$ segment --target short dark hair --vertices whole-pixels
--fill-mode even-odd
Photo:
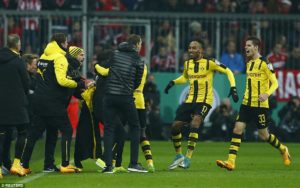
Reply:
[[[248,41],[252,41],[252,42],[254,46],[258,46],[259,50],[261,47],[261,42],[259,38],[254,36],[250,36],[245,40]]]
[[[15,34],[10,34],[9,36],[8,34],[7,43],[7,47],[10,48],[17,48],[17,45],[20,40],[20,39],[19,35]]]
[[[199,44],[199,48],[205,49],[204,48],[204,42],[201,40],[193,40],[189,43],[193,42],[197,42]]]
[[[136,34],[132,34],[128,36],[130,37],[127,38],[127,42],[132,45],[137,45],[141,40],[141,36]]]
[[[38,59],[38,56],[33,54],[24,54],[22,57],[23,61],[27,64],[31,64],[33,60],[34,59]]]
[[[57,44],[61,45],[60,44],[65,42],[67,39],[67,38],[66,34],[62,33],[54,33],[52,37],[51,38],[51,42],[54,41],[58,42],[57,43]]]

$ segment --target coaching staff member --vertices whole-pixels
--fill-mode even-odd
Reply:
[[[70,157],[70,149],[72,137],[72,128],[67,113],[67,107],[71,96],[75,88],[85,88],[85,85],[83,81],[75,81],[70,73],[74,71],[73,67],[70,60],[66,58],[67,48],[68,44],[67,37],[64,33],[54,33],[51,40],[47,45],[38,63],[38,72],[41,78],[37,83],[33,99],[33,109],[38,118],[42,123],[32,133],[28,135],[27,141],[23,158],[23,167],[27,169],[29,168],[29,162],[34,145],[40,134],[44,132],[45,128],[50,129],[57,129],[62,133],[61,144],[62,164],[61,162],[60,173],[68,173],[79,172],[79,169],[70,164],[69,165]],[[48,151],[47,154],[53,153]]]
[[[124,42],[119,45],[117,50],[113,53],[110,61],[111,65],[107,79],[104,100],[104,123],[105,127],[104,132],[104,157],[107,167],[102,171],[105,173],[113,173],[112,164],[112,151],[114,140],[115,129],[122,128],[116,126],[114,119],[121,114],[125,117],[129,125],[130,129],[131,148],[130,155],[130,163],[128,167],[128,171],[141,172],[147,172],[143,167],[138,164],[139,143],[140,135],[140,126],[137,111],[135,107],[133,95],[133,91],[140,85],[144,68],[144,64],[139,55],[142,43],[140,35],[133,34],[128,37],[127,42]]]
[[[1,90],[0,95],[0,167],[2,166],[3,158],[3,152],[8,152],[9,152],[8,148],[4,151],[4,140],[8,130],[12,127],[16,127],[18,134],[17,140],[15,148],[15,158],[13,164],[11,168],[11,173],[21,176],[25,175],[24,169],[20,166],[20,161],[22,154],[22,147],[24,143],[26,135],[26,128],[29,121],[29,117],[27,108],[28,102],[27,96],[29,89],[29,78],[23,61],[20,56],[19,52],[21,48],[21,44],[20,39],[18,35],[13,34],[8,36],[7,41],[7,47],[1,48],[0,51],[0,86]],[[0,180],[2,177],[1,168],[0,170]]]

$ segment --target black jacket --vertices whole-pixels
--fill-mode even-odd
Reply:
[[[113,54],[111,60],[111,65],[107,79],[105,92],[106,94],[121,95],[133,95],[133,91],[140,85],[143,73],[144,67],[144,63],[134,47],[126,42],[122,42],[119,46],[117,50]]]
[[[37,81],[39,78],[37,74],[33,74],[29,72],[28,71],[29,79],[29,92],[28,97],[29,103],[29,107],[28,109],[31,122],[32,120],[34,115],[33,110],[32,104],[34,93],[36,86]],[[41,77],[40,79],[42,79]]]
[[[93,111],[94,115],[99,122],[103,123],[104,119],[104,115],[103,102],[105,92],[107,77],[101,76],[102,75],[97,75],[96,82],[96,89],[93,96]],[[108,68],[110,67],[107,64],[109,62],[105,62],[106,64],[102,65],[103,67]]]
[[[26,69],[25,64],[19,55],[7,48],[2,48],[0,51],[0,86],[1,90],[0,95],[0,125],[12,125],[28,123],[29,121],[29,117],[27,108],[28,106],[28,101],[27,96],[29,89],[29,78]]]

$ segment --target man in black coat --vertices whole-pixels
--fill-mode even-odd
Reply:
[[[139,172],[147,172],[138,162],[139,143],[140,135],[140,126],[137,113],[134,102],[133,91],[140,85],[144,68],[144,64],[139,55],[142,42],[140,36],[133,34],[128,37],[127,42],[121,43],[116,51],[115,50],[110,61],[111,65],[106,82],[104,101],[104,123],[105,127],[104,132],[104,157],[107,167],[102,171],[105,173],[113,173],[112,160],[112,150],[114,141],[115,129],[118,128],[114,120],[122,114],[128,123],[130,128],[131,146],[130,163],[128,167],[128,171]]]
[[[32,109],[30,103],[31,105],[32,96],[34,92],[35,86],[35,76],[37,69],[37,64],[38,56],[31,54],[25,54],[21,57],[24,62],[27,69],[27,71],[29,75],[29,87],[28,102],[29,100],[28,110],[30,122],[28,127],[27,130],[30,129],[30,125],[32,121],[33,115]],[[11,143],[12,139],[13,141],[13,128],[11,128],[6,130],[5,138],[4,142],[3,149],[5,151],[3,154],[3,160],[2,173],[4,174],[8,174],[11,167],[10,151]]]
[[[98,65],[108,69],[111,65],[110,58],[111,58],[114,51],[111,49],[106,49],[99,55],[98,59],[100,59],[100,61],[95,64],[95,70],[97,74],[96,81],[96,89],[94,93],[93,100],[93,115],[95,119],[96,124],[102,123],[105,127],[104,120],[104,114],[105,110],[103,104],[103,102],[105,94],[107,76],[102,76],[100,72],[99,73],[96,67]],[[113,152],[113,160],[115,160],[114,170],[121,167],[122,161],[122,155],[125,142],[126,136],[125,130],[122,128],[125,123],[123,117],[117,117],[113,120],[115,121],[114,123],[115,127],[119,127],[115,131],[114,147]],[[97,160],[96,163],[101,169],[102,162],[101,161]]]
[[[29,85],[29,95],[28,93],[29,104],[28,108],[30,120],[29,126],[27,128],[27,135],[31,134],[45,125],[41,125],[43,122],[35,114],[33,110],[33,106],[32,104],[34,100],[34,94],[36,86],[38,81],[42,82],[42,78],[37,72],[37,65],[39,58],[37,55],[31,54],[23,54],[22,58],[26,65],[30,80]],[[59,170],[54,163],[55,162],[54,157],[55,150],[57,138],[58,130],[54,128],[48,128],[46,132],[45,150],[45,154],[44,167],[43,172],[58,172]],[[32,171],[28,168],[24,169],[29,173]]]
[[[3,146],[5,135],[7,130],[12,127],[16,127],[18,132],[18,136],[15,149],[15,158],[12,166],[10,170],[12,174],[16,174],[20,176],[24,176],[25,174],[24,170],[20,164],[20,159],[22,155],[22,151],[26,135],[26,127],[29,122],[29,116],[27,108],[28,103],[27,96],[29,89],[29,80],[26,69],[24,63],[20,57],[19,53],[21,46],[20,39],[18,35],[13,34],[8,36],[7,43],[7,47],[0,49],[0,86],[1,90],[0,95],[0,159],[0,166],[2,166],[2,160],[3,152],[9,152],[7,151],[3,151]],[[0,169],[0,178],[2,178],[2,173]]]

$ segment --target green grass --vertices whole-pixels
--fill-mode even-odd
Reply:
[[[50,173],[44,175],[41,171],[43,164],[44,147],[41,141],[36,146],[32,159],[31,166],[33,173],[25,178],[21,178],[14,176],[5,176],[1,183],[17,183],[26,181],[25,188],[49,188],[53,187],[74,188],[94,187],[111,188],[109,187],[128,188],[149,187],[154,188],[158,187],[179,188],[190,188],[194,187],[201,188],[261,188],[290,188],[300,187],[300,166],[299,162],[300,158],[300,144],[288,144],[293,161],[291,167],[284,167],[280,154],[268,144],[264,143],[242,143],[237,162],[237,167],[235,171],[229,172],[216,166],[215,159],[226,159],[227,157],[229,143],[199,142],[194,153],[191,163],[191,166],[187,171],[179,168],[172,171],[168,170],[168,166],[172,161],[174,154],[173,148],[171,142],[152,142],[152,149],[156,170],[154,174],[147,173],[147,174],[130,173],[122,174],[102,174],[97,172],[98,168],[91,159],[84,162],[84,172],[76,174],[68,174]],[[129,148],[126,147],[124,155],[123,167],[127,167],[128,161]],[[60,160],[60,155],[59,148],[57,148],[56,155],[57,164]],[[144,157],[140,154],[140,161],[145,165]],[[185,149],[186,143],[182,143]],[[130,146],[127,142],[126,146]]]

